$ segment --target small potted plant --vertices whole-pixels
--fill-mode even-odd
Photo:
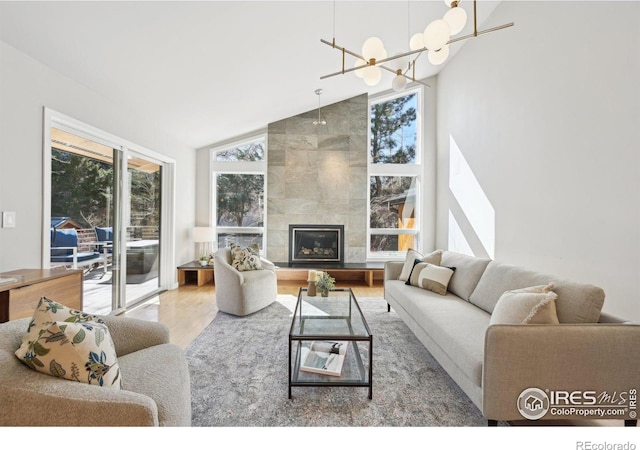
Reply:
[[[207,255],[202,255],[199,260],[201,266],[207,266],[209,261],[209,256]]]
[[[317,275],[316,284],[317,288],[320,292],[323,297],[327,297],[330,290],[334,288],[335,284],[335,279],[326,272],[319,272]]]

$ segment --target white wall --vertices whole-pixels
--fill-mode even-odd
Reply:
[[[522,265],[574,280],[599,285],[606,291],[604,311],[640,322],[640,148],[640,2],[516,2],[503,1],[482,29],[514,21],[516,26],[468,41],[438,78],[438,156],[437,245],[489,256],[507,263]],[[450,227],[450,212],[457,222]]]
[[[0,41],[0,211],[15,211],[17,215],[17,228],[0,228],[0,271],[40,267],[42,250],[42,161],[43,107],[47,107],[131,142],[176,160],[175,230],[176,234],[176,265],[193,260],[193,246],[190,241],[190,230],[194,223],[195,211],[195,150],[171,138],[143,118],[134,116],[127,110],[53,70]],[[175,279],[175,272],[168,275]]]

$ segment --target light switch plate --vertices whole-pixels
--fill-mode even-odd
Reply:
[[[16,224],[16,213],[11,211],[6,211],[2,213],[2,227],[5,228],[15,228]]]

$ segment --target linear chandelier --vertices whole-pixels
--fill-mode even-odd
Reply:
[[[353,72],[369,86],[375,86],[381,81],[383,69],[395,75],[391,85],[395,91],[402,91],[409,81],[427,85],[415,78],[416,61],[422,53],[427,52],[429,62],[433,65],[439,65],[445,62],[449,55],[449,45],[454,43],[513,26],[513,22],[480,31],[477,28],[477,0],[473,0],[473,33],[455,38],[451,38],[462,31],[467,21],[467,12],[459,6],[460,0],[443,0],[449,9],[442,19],[437,19],[428,24],[423,33],[416,33],[409,40],[409,51],[389,57],[382,41],[377,37],[371,37],[364,42],[361,54],[356,53],[336,44],[335,35],[331,42],[321,38],[322,43],[340,51],[342,55],[342,69],[337,72],[322,76],[322,79]],[[411,57],[406,69],[393,69],[383,64],[404,57]],[[352,67],[346,67],[346,54],[356,58]]]

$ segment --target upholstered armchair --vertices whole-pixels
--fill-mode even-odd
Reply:
[[[112,316],[99,316],[107,325],[115,347],[122,378],[122,389],[114,389],[58,378],[32,370],[20,361],[14,353],[20,345],[31,319],[20,319],[0,324],[0,426],[191,426],[191,395],[189,370],[183,349],[169,342],[169,330],[165,325],[131,318]]]
[[[239,271],[232,266],[232,256],[230,248],[222,248],[215,253],[215,271],[216,301],[218,309],[226,313],[238,316],[245,316],[264,308],[277,299],[277,279],[274,264],[261,257],[262,269],[256,270]]]

